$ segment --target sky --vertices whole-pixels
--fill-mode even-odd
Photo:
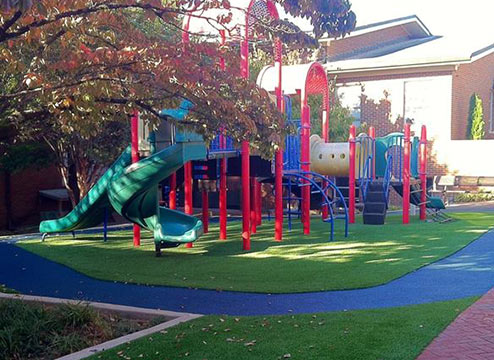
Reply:
[[[417,15],[434,35],[441,35],[453,39],[458,40],[459,44],[467,44],[479,47],[486,46],[494,43],[494,0],[351,0],[353,10],[357,16],[357,26],[411,15]]]

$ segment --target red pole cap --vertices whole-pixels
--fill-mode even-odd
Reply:
[[[356,138],[356,129],[355,125],[352,124],[350,127],[349,136],[349,141],[352,142],[352,141],[354,142]]]

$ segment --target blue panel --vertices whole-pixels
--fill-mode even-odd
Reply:
[[[220,143],[220,135],[217,135],[212,141],[210,144],[209,148],[209,152],[211,153],[213,152],[232,151],[236,150],[234,147],[232,138],[228,136],[226,136],[226,146],[225,148],[221,148]]]
[[[291,126],[296,127],[297,133],[293,135],[287,135],[285,141],[285,147],[283,155],[284,164],[283,168],[286,172],[286,170],[300,170],[300,145],[300,119],[292,120],[292,101],[290,97],[285,96],[285,112],[287,119],[287,126]]]

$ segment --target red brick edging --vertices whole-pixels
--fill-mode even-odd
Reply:
[[[416,360],[494,360],[494,288],[461,314],[435,339],[428,346]]]

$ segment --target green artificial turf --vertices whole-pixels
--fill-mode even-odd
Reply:
[[[178,326],[91,357],[90,359],[149,359],[164,360],[171,359],[210,360],[233,359],[237,360],[248,359],[327,359],[350,360],[387,359],[412,360],[461,312],[477,299],[468,298],[459,300],[387,309],[340,312],[305,315],[258,317],[231,317],[207,316]]]
[[[94,278],[136,283],[270,293],[299,292],[370,287],[388,282],[409,272],[456,252],[487,231],[494,222],[494,215],[483,213],[454,214],[458,221],[443,224],[418,222],[415,218],[408,226],[402,226],[400,216],[389,217],[385,226],[366,226],[359,224],[351,226],[349,238],[345,239],[342,232],[343,223],[337,221],[335,242],[328,242],[329,225],[313,218],[310,236],[303,236],[300,224],[291,232],[285,231],[283,243],[273,242],[273,222],[266,222],[252,238],[252,251],[242,251],[241,232],[241,222],[230,222],[228,229],[229,241],[219,241],[217,225],[212,226],[209,234],[202,236],[192,249],[182,247],[164,250],[161,258],[154,257],[154,245],[148,232],[144,232],[143,246],[133,249],[131,232],[110,233],[108,243],[103,243],[101,235],[79,235],[74,241],[70,236],[59,238],[50,238],[44,243],[37,240],[19,242],[18,246],[55,261],[67,265]]]

